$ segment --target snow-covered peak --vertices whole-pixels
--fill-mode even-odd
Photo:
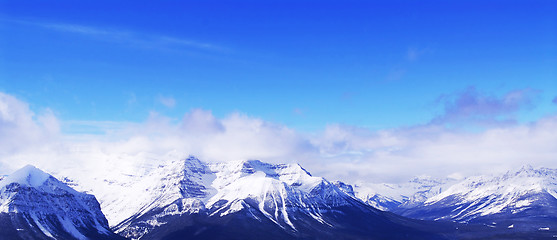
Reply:
[[[6,177],[0,181],[0,213],[9,213],[12,224],[19,231],[28,231],[38,235],[29,235],[42,240],[44,236],[56,239],[68,239],[62,235],[68,234],[78,239],[87,239],[87,236],[103,237],[114,236],[108,229],[108,223],[101,211],[99,204],[93,195],[78,192],[52,176],[33,166],[27,165]]]
[[[49,193],[53,193],[66,192],[76,195],[78,192],[58,180],[49,174],[31,165],[27,165],[22,168],[7,176],[0,181],[0,190],[5,188],[10,185],[15,184],[20,187],[24,187],[33,188],[43,192]]]
[[[314,187],[323,180],[322,178],[314,177],[298,164],[275,164],[265,163],[258,160],[246,160],[244,161],[239,161],[223,163],[217,163],[209,164],[209,168],[216,174],[217,178],[211,185],[217,189],[221,189],[233,182],[241,178],[258,173],[264,174],[264,177],[278,180],[305,192],[309,192]]]
[[[12,198],[17,195],[14,193],[22,194],[26,194],[30,192],[39,193],[45,195],[49,194],[54,195],[72,195],[75,197],[81,197],[85,195],[76,191],[49,174],[31,165],[27,165],[4,178],[0,182],[0,205],[3,212],[12,211],[8,209],[13,209],[12,202]],[[17,190],[23,188],[27,190]],[[23,205],[33,204],[31,203],[27,203]]]
[[[27,165],[11,174],[0,182],[0,188],[12,183],[17,183],[22,186],[34,187],[38,187],[44,184],[47,179],[52,176],[31,165]]]

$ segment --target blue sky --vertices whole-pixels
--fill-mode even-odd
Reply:
[[[127,166],[140,166],[158,157],[193,154],[207,161],[254,159],[271,162],[298,162],[318,176],[349,181],[404,181],[415,175],[426,174],[438,177],[459,176],[512,169],[526,164],[557,168],[557,1],[146,1],[6,1],[0,0],[0,175],[30,163],[47,170],[55,170],[61,166],[91,167],[101,172],[106,169],[93,163],[102,160]]]
[[[339,123],[378,129],[428,123],[443,111],[443,105],[436,101],[440,96],[460,93],[471,87],[485,96],[501,97],[511,91],[523,89],[539,90],[533,106],[516,112],[519,121],[531,121],[554,112],[556,107],[551,101],[557,94],[557,4],[553,1],[419,1],[335,1],[165,1],[161,2],[89,1],[85,2],[1,1],[0,10],[0,90],[17,96],[30,103],[32,109],[51,108],[62,120],[113,121],[143,122],[152,110],[177,119],[194,107],[206,109],[221,117],[236,111],[286,125],[303,131],[320,129],[328,124]]]

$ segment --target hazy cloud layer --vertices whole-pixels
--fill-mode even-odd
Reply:
[[[332,159],[328,161],[331,165],[326,167],[317,166],[320,171],[328,172],[326,175],[341,179],[355,179],[359,178],[377,181],[385,180],[398,181],[415,175],[426,174],[438,177],[443,177],[453,174],[468,175],[482,173],[500,172],[527,164],[556,168],[557,149],[553,146],[557,146],[557,117],[552,117],[542,119],[532,124],[501,127],[494,127],[478,133],[463,132],[431,125],[375,132],[351,127],[331,126],[326,130],[326,137],[320,138],[317,144]]]
[[[404,128],[375,131],[365,128],[333,124],[318,132],[310,133],[301,133],[285,126],[239,113],[233,113],[223,118],[217,118],[208,110],[194,109],[177,120],[153,112],[144,123],[110,124],[111,129],[103,134],[60,134],[58,120],[48,109],[41,114],[33,113],[26,103],[10,95],[1,93],[0,98],[0,173],[5,174],[26,164],[34,164],[42,168],[55,170],[62,167],[87,168],[93,171],[127,171],[138,174],[144,166],[156,165],[161,159],[171,157],[185,157],[191,153],[206,161],[225,161],[247,159],[259,159],[270,162],[299,163],[315,175],[348,181],[396,182],[406,180],[413,176],[424,174],[441,177],[502,171],[526,164],[557,168],[557,116],[546,117],[530,124],[494,125],[479,132],[470,132],[447,127],[442,124],[429,124]],[[464,93],[447,102],[444,121],[483,115],[491,118],[516,111],[530,101],[525,91],[511,92],[500,98],[482,96],[471,90]],[[495,109],[496,114],[492,114],[488,109]]]

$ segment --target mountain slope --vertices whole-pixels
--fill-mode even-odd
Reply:
[[[108,223],[101,211],[99,205],[94,196],[78,192],[74,190],[50,175],[32,166],[29,165],[0,180],[0,238],[5,239],[120,239],[120,237],[114,234],[109,230]]]

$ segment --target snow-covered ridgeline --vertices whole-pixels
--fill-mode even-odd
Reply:
[[[353,186],[354,195],[372,206],[382,210],[389,211],[417,218],[432,219],[444,219],[456,221],[467,221],[477,217],[506,212],[517,213],[530,208],[532,204],[540,200],[539,194],[546,194],[557,200],[557,170],[545,168],[534,169],[530,166],[525,166],[516,171],[509,171],[505,174],[472,176],[459,181],[452,179],[433,179],[429,177],[418,177],[404,184],[380,184],[358,183]],[[444,207],[444,211],[436,212]],[[455,209],[450,212],[452,205]],[[417,209],[421,211],[413,211]]]
[[[251,199],[259,204],[259,209],[271,220],[281,224],[290,225],[286,209],[311,209],[317,206],[325,206],[330,207],[344,204],[345,198],[350,198],[331,183],[320,177],[315,177],[310,174],[298,164],[270,164],[255,160],[236,161],[221,163],[205,163],[194,157],[185,158],[169,157],[159,161],[159,165],[145,165],[137,174],[119,173],[109,171],[103,176],[99,175],[89,179],[85,176],[77,177],[76,171],[66,171],[64,175],[69,184],[80,190],[84,190],[95,195],[100,200],[103,211],[112,226],[116,226],[121,230],[127,228],[136,218],[154,211],[159,211],[154,218],[158,218],[170,215],[190,214],[205,211],[210,208],[211,214],[224,215],[239,211],[246,205],[241,202],[245,199]],[[154,225],[159,224],[155,219],[149,222]],[[318,213],[314,213],[318,219]]]
[[[557,200],[557,169],[553,169],[543,168],[535,169],[530,166],[526,166],[517,171],[510,171],[502,175],[494,176],[478,176],[470,177],[452,186],[445,191],[428,199],[424,204],[426,206],[433,205],[451,198],[454,205],[463,204],[469,207],[461,210],[451,217],[455,220],[467,220],[479,216],[483,216],[500,213],[508,210],[513,213],[517,213],[528,209],[530,205],[539,200],[538,194],[548,194]]]

